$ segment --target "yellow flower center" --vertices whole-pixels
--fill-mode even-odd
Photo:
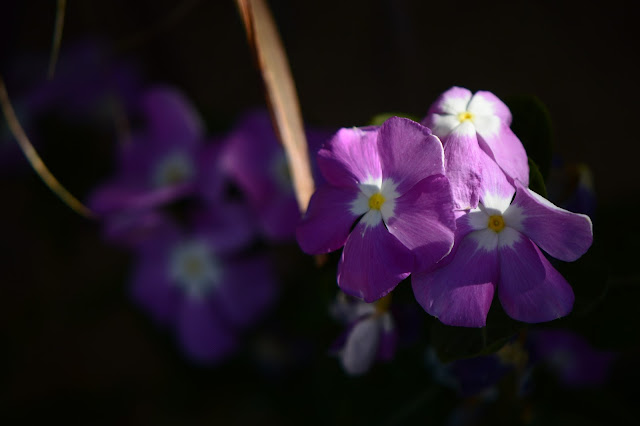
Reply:
[[[471,120],[471,122],[474,118],[474,114],[468,111],[465,111],[458,114],[458,118],[460,122],[465,122],[463,121]]]
[[[380,210],[385,201],[384,197],[381,193],[377,193],[372,195],[369,199],[369,206],[371,209],[375,209]]]
[[[386,313],[389,309],[391,302],[391,293],[388,294],[388,295],[382,298],[375,302],[375,313],[379,315]]]
[[[488,226],[489,228],[497,233],[501,232],[504,229],[505,225],[502,215],[491,215],[489,218],[488,222]]]

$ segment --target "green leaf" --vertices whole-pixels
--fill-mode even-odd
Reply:
[[[535,161],[543,178],[547,178],[550,171],[551,165],[553,145],[553,133],[550,115],[544,104],[536,97],[532,95],[520,95],[507,98],[506,103],[510,109],[513,117],[511,128],[522,142],[529,157]]]
[[[397,112],[387,112],[385,113],[381,113],[376,115],[369,121],[369,125],[381,125],[388,119],[395,116],[407,118],[417,122],[421,122],[419,118],[413,115],[405,113]]]
[[[529,174],[529,189],[546,198],[547,198],[547,194],[546,187],[543,176],[540,171],[538,165],[529,157],[528,161],[530,173]]]

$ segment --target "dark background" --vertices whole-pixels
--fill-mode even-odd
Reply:
[[[422,117],[433,100],[452,85],[493,92],[500,97],[534,93],[548,108],[553,123],[555,151],[567,160],[586,162],[593,171],[599,206],[594,248],[609,276],[637,284],[638,229],[634,226],[640,192],[635,172],[638,168],[638,15],[634,1],[583,2],[319,1],[269,1],[281,32],[299,93],[304,118],[308,124],[334,128],[366,124],[377,112],[400,111]],[[159,331],[129,301],[126,285],[129,257],[101,241],[99,227],[80,218],[53,197],[34,175],[2,180],[0,283],[0,393],[3,415],[16,421],[44,416],[79,421],[172,423],[178,421],[231,424],[301,422],[308,417],[320,423],[360,423],[361,418],[386,418],[422,396],[421,373],[383,371],[355,382],[343,376],[335,360],[323,355],[335,329],[308,337],[313,361],[275,376],[256,367],[248,350],[223,366],[205,369],[188,365],[165,332]],[[114,50],[116,57],[136,62],[148,84],[167,83],[182,89],[205,117],[211,131],[223,131],[245,109],[263,104],[261,81],[253,63],[234,1],[72,1],[68,2],[62,45],[90,37],[102,39]],[[51,134],[42,156],[64,183],[82,197],[111,170],[111,138],[87,132],[91,140],[65,138],[65,129]],[[3,72],[20,53],[49,51],[56,3],[35,1],[3,2],[0,8],[0,62]],[[637,292],[624,284],[597,320],[586,321],[601,346],[626,350],[624,365],[632,365],[638,354],[637,319],[632,319]],[[582,401],[608,401],[592,420],[596,425],[613,411],[629,415],[624,395],[607,393],[575,396],[573,406],[582,409]],[[292,247],[277,247],[278,257],[310,262]],[[313,371],[320,365],[331,373],[320,385]],[[438,408],[445,413],[454,398],[445,394]],[[286,279],[305,285],[304,278],[285,270]],[[355,416],[357,404],[367,415]],[[363,389],[376,396],[358,394]]]

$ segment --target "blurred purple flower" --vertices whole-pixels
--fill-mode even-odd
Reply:
[[[224,172],[229,175],[245,195],[254,212],[258,223],[264,235],[273,240],[278,241],[293,239],[300,212],[294,193],[284,149],[277,139],[268,113],[263,110],[249,112],[241,117],[224,142],[221,155],[221,162]],[[310,152],[314,154],[323,142],[332,136],[327,132],[308,129],[306,133]]]
[[[276,286],[270,265],[266,258],[257,255],[239,256],[234,254],[247,240],[245,218],[234,209],[222,213],[226,208],[222,206],[216,216],[211,211],[196,220],[191,232],[182,232],[168,220],[137,248],[137,261],[132,280],[132,290],[135,300],[154,317],[157,322],[174,328],[183,349],[190,358],[199,362],[216,362],[232,353],[236,347],[241,333],[259,318],[274,301]]]
[[[546,330],[536,330],[531,332],[529,337],[531,349],[534,358],[552,371],[563,385],[573,388],[595,386],[603,384],[608,378],[611,368],[616,356],[613,352],[600,351],[592,347],[586,339],[572,331],[557,329],[550,329]]]
[[[480,91],[473,94],[468,90],[460,87],[453,87],[441,95],[431,106],[422,124],[432,129],[433,133],[441,139],[444,147],[447,176],[451,182],[457,209],[476,208],[486,179],[485,173],[490,173],[491,162],[495,161],[510,178],[519,180],[528,187],[529,171],[527,155],[521,142],[510,128],[512,118],[508,107],[493,94],[485,91]]]
[[[496,289],[505,312],[512,318],[529,323],[548,321],[564,316],[573,308],[574,294],[569,284],[553,267],[542,253],[538,246],[554,257],[563,261],[574,261],[587,251],[593,240],[592,225],[588,216],[569,212],[557,207],[542,197],[515,181],[516,191],[507,181],[502,171],[496,166],[491,174],[493,182],[486,185],[478,206],[457,219],[456,244],[452,252],[435,271],[413,274],[412,283],[416,298],[426,311],[448,325],[474,327],[483,327]]]
[[[351,375],[360,375],[366,373],[376,360],[383,361],[392,361],[399,340],[393,316],[389,310],[390,295],[373,303],[368,303],[350,298],[340,291],[335,302],[331,307],[331,313],[334,318],[347,325],[347,329],[332,346],[331,351],[337,354],[345,371]]]
[[[451,251],[455,226],[451,190],[448,179],[444,175],[443,152],[440,142],[429,129],[408,119],[392,117],[380,127],[342,129],[318,152],[318,165],[327,183],[319,187],[313,195],[306,213],[297,230],[297,239],[303,251],[310,254],[326,253],[344,247],[338,269],[337,283],[344,292],[369,302],[376,300],[384,296],[413,271],[427,269]]]
[[[91,194],[88,206],[104,218],[108,236],[115,240],[127,240],[129,231],[137,231],[140,226],[152,225],[150,229],[160,220],[154,210],[169,203],[196,193],[203,170],[216,164],[210,149],[205,151],[204,130],[200,117],[181,92],[167,87],[158,87],[147,91],[141,98],[139,106],[146,120],[145,127],[119,145],[118,171]],[[211,191],[221,190],[221,179],[216,181],[210,178],[207,182]]]

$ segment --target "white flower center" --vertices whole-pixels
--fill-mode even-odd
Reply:
[[[171,280],[175,285],[181,288],[189,295],[193,297],[200,298],[206,295],[210,292],[217,286],[222,275],[222,268],[217,258],[211,251],[210,246],[203,241],[191,240],[182,243],[175,247],[170,257],[169,268],[169,272]]]
[[[162,187],[169,186],[185,182],[191,179],[195,173],[195,168],[192,159],[187,155],[183,153],[174,153],[165,157],[159,161],[155,168],[153,178],[153,183],[155,187]]]
[[[396,198],[400,195],[396,190],[397,186],[392,179],[371,178],[359,184],[360,192],[357,197],[351,204],[351,212],[358,216],[363,215],[361,220],[367,225],[371,227],[376,226],[382,221],[387,221],[394,216]]]

